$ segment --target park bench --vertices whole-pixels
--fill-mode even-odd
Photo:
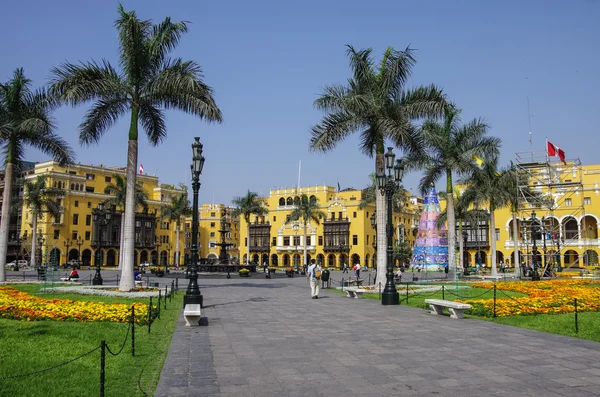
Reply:
[[[73,278],[65,277],[61,277],[60,279],[61,281],[70,282],[79,282],[79,278]]]
[[[196,303],[192,304],[189,303],[185,305],[184,311],[184,315],[186,326],[198,326],[201,318],[201,305]]]
[[[359,287],[363,285],[364,279],[357,279],[351,280],[353,279],[349,279],[346,281],[346,285],[349,286],[355,286]]]
[[[357,288],[348,288],[350,289],[345,289],[346,295],[348,297],[358,299],[362,299],[362,297],[363,293],[367,292],[366,290]]]
[[[439,315],[443,314],[443,310],[446,306],[448,308],[450,313],[450,317],[456,319],[460,319],[464,318],[464,311],[471,308],[471,305],[458,302],[451,301],[438,299],[425,299],[425,303],[430,305],[431,310],[431,314]]]

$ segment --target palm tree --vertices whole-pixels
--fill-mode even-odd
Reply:
[[[446,101],[440,89],[432,85],[409,90],[404,87],[416,61],[410,48],[400,52],[388,46],[378,67],[371,56],[372,49],[356,50],[348,44],[347,50],[353,75],[346,85],[332,85],[325,88],[322,94],[313,104],[316,108],[327,113],[318,124],[312,127],[312,136],[310,142],[310,150],[328,152],[352,133],[359,132],[361,136],[360,150],[370,157],[375,157],[375,173],[384,172],[384,158],[385,140],[387,139],[408,152],[421,150],[421,136],[410,121],[422,118],[441,115]],[[381,227],[377,232],[377,262],[378,274],[385,274],[386,262],[386,241],[385,228]],[[377,224],[384,225],[386,220],[385,198],[380,191],[376,196]]]
[[[180,241],[179,237],[181,221],[182,217],[188,216],[192,214],[192,210],[186,191],[178,196],[171,197],[171,201],[170,204],[163,207],[161,213],[161,218],[166,218],[175,223],[176,225],[175,233],[176,231],[175,264],[178,267],[180,263]]]
[[[10,220],[11,204],[14,174],[20,170],[26,146],[30,146],[52,157],[62,165],[72,163],[75,156],[69,145],[61,138],[55,134],[55,126],[50,114],[53,104],[44,90],[33,91],[31,87],[31,81],[25,77],[23,69],[19,68],[14,71],[12,79],[4,83],[0,83],[0,143],[4,157],[5,169],[3,200],[0,227],[0,281],[6,281],[5,267],[8,244],[8,232]]]
[[[235,217],[243,216],[246,222],[247,226],[247,263],[250,263],[250,219],[251,215],[259,216],[268,214],[268,209],[264,206],[263,201],[256,192],[251,192],[249,189],[247,193],[244,197],[237,197],[232,200],[232,202],[236,207],[232,212],[232,216]]]
[[[285,223],[288,224],[295,221],[302,220],[303,226],[304,243],[303,246],[304,251],[303,254],[303,260],[304,268],[307,268],[307,226],[313,221],[319,224],[322,217],[325,218],[326,214],[319,209],[318,200],[314,197],[310,199],[306,194],[302,194],[299,202],[287,217]]]
[[[181,37],[188,30],[186,22],[172,22],[168,17],[161,23],[154,25],[148,20],[140,20],[134,11],[126,12],[120,4],[118,10],[119,16],[115,24],[118,31],[120,72],[107,61],[76,64],[67,63],[53,69],[52,91],[61,100],[74,106],[91,101],[95,101],[79,127],[81,144],[88,145],[98,143],[106,131],[123,115],[130,114],[130,124],[128,134],[127,167],[126,178],[127,184],[124,217],[123,266],[119,290],[124,291],[135,289],[133,268],[135,233],[135,194],[138,153],[138,127],[140,123],[152,145],[156,146],[166,138],[167,133],[164,109],[177,109],[209,121],[222,122],[222,115],[213,98],[211,88],[204,83],[201,68],[196,62],[169,58],[169,52],[175,48]]]
[[[497,276],[496,255],[495,220],[495,210],[502,207],[506,206],[510,199],[511,193],[506,188],[506,179],[510,180],[514,179],[514,175],[510,171],[510,169],[498,170],[498,157],[484,159],[481,169],[477,168],[463,182],[467,187],[463,193],[462,198],[465,202],[478,205],[487,204],[489,209],[490,229],[490,239],[492,270],[492,276]]]
[[[38,175],[34,181],[26,181],[24,185],[24,193],[23,204],[29,210],[32,217],[31,252],[31,258],[30,262],[33,267],[36,263],[37,245],[37,231],[38,219],[41,219],[44,213],[48,213],[51,217],[58,218],[60,215],[60,200],[65,194],[64,190],[46,186],[47,175]]]
[[[431,119],[426,121],[421,127],[425,141],[425,151],[421,153],[413,152],[407,156],[405,164],[408,169],[424,169],[425,173],[420,182],[420,190],[423,192],[442,177],[446,178],[447,213],[448,223],[448,245],[449,277],[454,279],[456,272],[456,265],[454,248],[455,244],[455,219],[453,189],[453,173],[460,175],[465,175],[473,171],[476,166],[473,156],[482,156],[491,157],[497,154],[501,139],[485,136],[489,127],[481,119],[476,119],[465,125],[460,124],[460,110],[450,104],[444,108],[444,118],[441,122]]]
[[[116,183],[107,185],[103,193],[114,196],[104,201],[105,205],[113,206],[117,208],[125,209],[126,191],[127,182],[125,178],[118,174],[114,174],[113,177]],[[141,184],[137,182],[136,186],[135,197],[136,202],[135,209],[139,206],[143,207],[144,209],[148,208],[147,201],[149,197],[147,193],[143,189]],[[124,229],[124,216],[121,217],[120,236],[119,261],[118,269],[122,269],[123,253]]]

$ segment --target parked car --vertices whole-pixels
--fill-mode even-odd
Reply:
[[[13,260],[12,262],[5,264],[5,269],[7,269],[16,270],[18,265],[18,268],[26,267],[29,265],[28,264],[27,260],[17,260],[19,261]]]

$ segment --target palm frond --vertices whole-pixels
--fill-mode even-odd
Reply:
[[[350,114],[342,112],[330,114],[324,117],[320,123],[312,127],[310,144],[309,146],[310,150],[326,152],[332,149],[340,142],[353,132],[360,128],[361,124],[359,120],[354,116]]]
[[[151,104],[144,101],[140,103],[139,112],[140,119],[142,126],[146,132],[149,141],[152,146],[156,146],[166,138],[167,133],[164,113],[159,109]]]
[[[162,66],[166,59],[166,55],[177,46],[183,34],[188,32],[187,23],[188,22],[184,21],[173,23],[168,16],[162,23],[152,26],[152,33],[148,43],[148,49],[150,56],[150,61],[156,71]]]
[[[144,73],[147,69],[150,59],[150,55],[148,49],[148,43],[152,28],[151,20],[140,20],[134,11],[126,12],[120,3],[118,9],[119,17],[115,22],[115,26],[118,30],[119,42],[119,61],[122,69],[126,71],[130,86],[141,86],[144,78]]]
[[[408,79],[412,72],[412,68],[415,64],[416,60],[413,55],[414,50],[409,47],[402,51],[395,50],[389,46],[382,60],[382,66],[379,72],[379,81],[381,90],[389,95],[394,93],[398,93],[402,91]]]
[[[79,127],[80,132],[79,137],[80,144],[88,146],[95,143],[98,143],[106,131],[114,125],[117,121],[128,109],[129,103],[125,97],[115,95],[114,97],[103,99],[99,99],[86,113],[82,122]]]

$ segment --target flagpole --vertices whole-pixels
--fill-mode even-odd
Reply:
[[[548,141],[547,136],[545,140],[546,144],[545,142],[546,148],[545,147],[546,156],[546,163],[549,163],[548,148]]]

